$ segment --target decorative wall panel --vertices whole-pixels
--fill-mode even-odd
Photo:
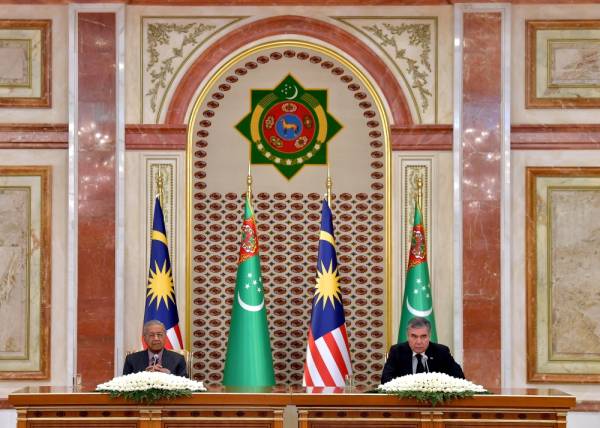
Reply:
[[[573,20],[535,21],[527,21],[526,39],[527,61],[526,108],[600,108],[600,75],[598,71],[600,64],[600,20]]]
[[[50,241],[51,201],[51,167],[0,167],[0,229],[2,236],[0,243],[0,322],[3,327],[0,333],[0,379],[48,379],[50,363],[50,272],[51,264]]]
[[[414,123],[437,123],[438,110],[437,89],[437,74],[438,60],[437,56],[438,36],[438,24],[437,17],[412,17],[391,16],[387,17],[336,17],[340,22],[349,26],[376,45],[393,66],[399,81],[402,85],[410,105]]]
[[[597,263],[599,251],[600,229],[597,219],[600,215],[600,168],[573,168],[559,167],[553,168],[529,167],[527,171],[527,282],[528,380],[536,382],[558,382],[597,383],[600,379],[600,298],[596,285],[600,270]]]
[[[179,73],[191,59],[195,58],[206,41],[217,33],[244,18],[243,17],[205,16],[170,16],[166,17],[144,16],[141,20],[142,61],[141,90],[140,98],[142,117],[142,123],[159,123],[159,119],[164,111],[165,98],[176,80]]]
[[[0,20],[0,56],[4,59],[0,63],[0,107],[49,107],[51,103],[51,51],[51,20]]]
[[[349,61],[325,47],[299,40],[280,41],[255,46],[231,59],[201,92],[192,115],[189,153],[191,234],[190,239],[191,341],[195,359],[194,377],[212,383],[221,381],[239,249],[242,205],[248,167],[251,160],[254,183],[254,203],[259,235],[263,280],[277,384],[300,384],[301,380],[315,277],[320,218],[320,203],[324,190],[328,163],[333,177],[333,208],[342,290],[356,385],[378,384],[386,350],[386,311],[390,272],[385,269],[389,240],[386,234],[389,150],[386,118],[382,116],[382,106],[372,86]],[[296,147],[289,155],[274,139],[270,148],[258,147],[260,140],[248,139],[241,123],[256,106],[253,100],[258,90],[263,98],[276,88],[287,97],[290,109],[300,102],[301,86],[307,94],[320,93],[321,119],[328,115],[340,128],[319,148]],[[304,165],[291,175],[278,165]],[[298,85],[284,87],[291,75]],[[295,125],[310,127],[312,118]],[[264,114],[264,126],[269,126],[268,114]],[[255,157],[257,149],[263,156]]]

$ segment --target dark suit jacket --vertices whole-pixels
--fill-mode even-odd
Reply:
[[[406,375],[413,374],[412,367],[412,351],[406,341],[392,346],[390,349],[389,355],[384,367],[381,378],[381,383],[383,384],[395,378]],[[464,378],[464,374],[459,364],[455,362],[450,352],[449,348],[444,345],[431,342],[425,352],[428,358],[427,365],[430,372],[437,372],[444,373],[457,378]]]
[[[168,369],[173,374],[178,376],[187,377],[186,363],[184,357],[178,353],[163,348],[162,361],[162,366]],[[140,372],[144,371],[149,365],[148,352],[146,349],[145,350],[130,354],[126,357],[123,370],[123,375]]]

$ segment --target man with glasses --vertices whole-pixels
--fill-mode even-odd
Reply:
[[[170,351],[164,348],[166,339],[166,330],[164,324],[157,320],[152,320],[145,323],[143,327],[143,337],[148,349],[131,354],[126,357],[123,370],[123,375],[145,371],[153,371],[173,374],[178,376],[187,377],[186,363],[184,357],[176,352]]]

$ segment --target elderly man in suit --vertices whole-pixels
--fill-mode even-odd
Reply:
[[[390,349],[388,358],[384,366],[381,378],[381,384],[385,383],[395,378],[406,375],[424,372],[437,372],[444,373],[457,378],[464,378],[464,374],[459,364],[455,362],[450,352],[448,347],[430,341],[431,324],[426,318],[416,317],[410,320],[407,327],[407,331],[408,341],[394,345]]]
[[[123,375],[145,371],[154,371],[173,374],[178,376],[187,377],[186,363],[184,357],[176,352],[165,349],[166,335],[165,325],[161,322],[157,320],[152,320],[145,323],[143,327],[143,338],[149,349],[130,354],[126,357],[123,370]]]

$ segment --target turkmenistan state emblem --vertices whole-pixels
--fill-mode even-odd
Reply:
[[[306,90],[291,76],[290,74],[272,90],[255,89],[251,91],[251,111],[235,127],[251,142],[251,164],[272,164],[288,179],[292,177],[306,164],[327,164],[326,144],[342,127],[327,111],[327,90]]]

